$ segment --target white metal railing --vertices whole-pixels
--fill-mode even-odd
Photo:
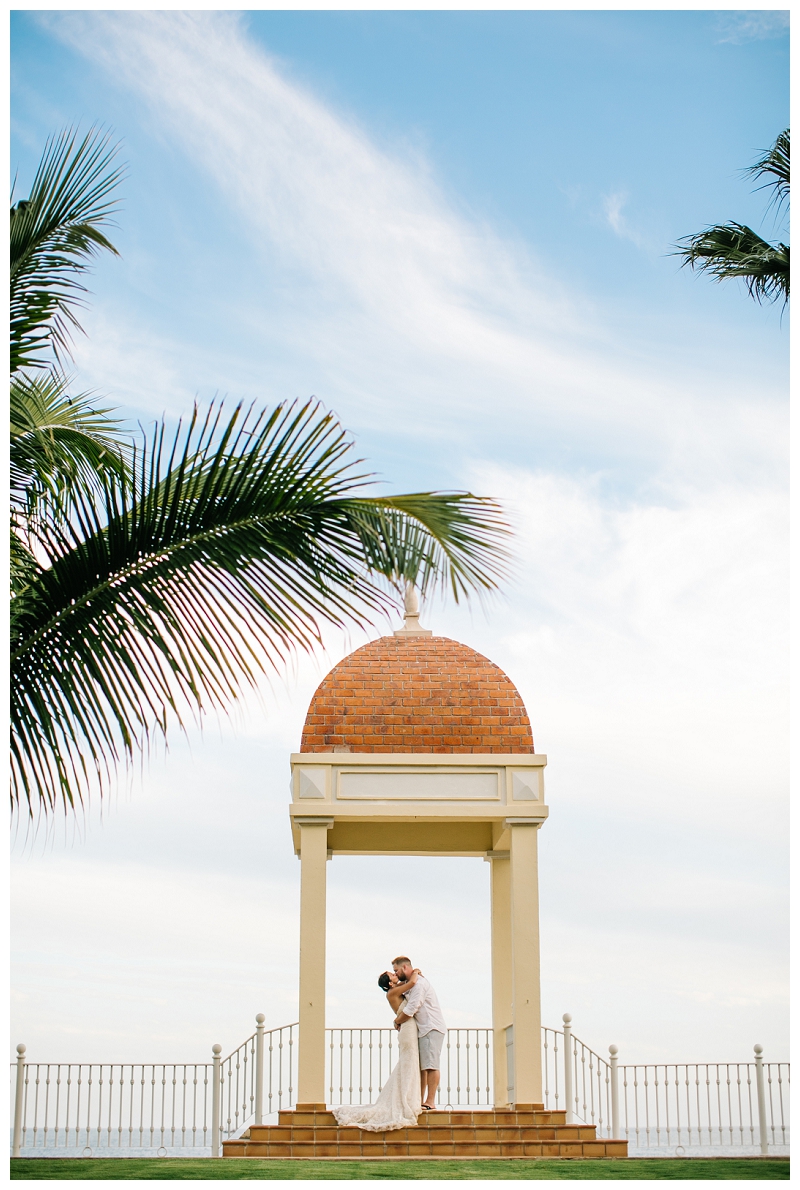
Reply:
[[[275,1120],[278,1110],[295,1106],[298,1025],[266,1030],[260,1013],[255,1033],[224,1059],[215,1044],[209,1064],[29,1064],[23,1044],[12,1067],[14,1114],[11,1151],[13,1156],[219,1154],[222,1140],[240,1135],[249,1124]],[[707,1152],[784,1154],[789,1146],[789,1063],[764,1063],[760,1045],[750,1063],[619,1065],[616,1045],[605,1060],[572,1033],[571,1016],[564,1014],[562,1030],[542,1028],[543,1096],[546,1109],[566,1111],[568,1121],[595,1125],[599,1137],[628,1139],[630,1155],[699,1155]],[[377,1097],[397,1059],[398,1047],[395,1029],[327,1029],[326,1084],[328,1103],[369,1103]],[[442,1053],[442,1077],[437,1098],[440,1108],[490,1106],[493,1102],[492,1029],[450,1029]]]
[[[296,1079],[294,1066],[297,1024],[264,1032],[264,1014],[257,1014],[257,1031],[220,1064],[220,1126],[225,1137],[237,1136],[250,1122],[261,1124],[265,1114],[269,1117],[284,1107],[292,1106]],[[265,1079],[266,1083],[266,1114],[264,1110]]]
[[[612,1076],[612,1063],[616,1060],[617,1046],[613,1047],[612,1061],[605,1060],[572,1034],[570,1014],[565,1014],[563,1031],[543,1027],[543,1091],[545,1106],[557,1110],[565,1110],[568,1123],[577,1122],[595,1125],[599,1136],[619,1138],[619,1121],[612,1112],[613,1083]]]
[[[330,1104],[360,1104],[374,1101],[388,1078],[397,1059],[398,1051],[398,1038],[395,1028],[332,1028],[327,1031],[326,1074],[327,1099]]]
[[[377,1097],[391,1072],[398,1055],[397,1031],[393,1028],[338,1028],[328,1030],[326,1089],[329,1104],[370,1103]],[[493,1101],[492,1072],[492,1029],[455,1028],[448,1030],[441,1057],[442,1073],[437,1102],[442,1107],[490,1105]]]
[[[754,1047],[754,1062],[618,1065],[618,1046],[610,1045],[608,1060],[599,1055],[572,1033],[570,1015],[565,1013],[563,1030],[543,1029],[543,1076],[545,1107],[567,1111],[567,1121],[596,1125],[598,1136],[628,1140],[630,1155],[700,1155],[714,1149],[734,1155],[756,1151],[781,1155],[789,1152],[789,1101],[790,1067],[788,1063],[764,1063],[760,1044]]]
[[[211,1117],[209,1098],[210,1068],[208,1064],[50,1064],[26,1063],[22,1069],[22,1096],[14,1131],[14,1150],[51,1155],[75,1153],[89,1155],[99,1149],[154,1151],[163,1148],[203,1148],[210,1144],[208,1121]]]
[[[626,1066],[622,1068],[623,1126],[630,1143],[638,1150],[680,1148],[685,1152],[713,1148],[731,1150],[760,1148],[761,1154],[789,1150],[788,1114],[789,1064],[761,1063],[730,1064],[689,1064]]]
[[[247,1125],[294,1103],[297,1024],[265,1031],[263,1014],[258,1014],[256,1032],[226,1058],[221,1058],[221,1047],[214,1045],[210,1063],[172,1064],[46,1064],[25,1062],[25,1046],[17,1046],[12,1155],[47,1156],[70,1155],[161,1155],[178,1152],[218,1155],[222,1140],[240,1134]]]

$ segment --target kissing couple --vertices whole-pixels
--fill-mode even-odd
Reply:
[[[394,1130],[415,1125],[420,1112],[435,1111],[435,1097],[440,1079],[440,1057],[446,1029],[436,993],[430,983],[406,956],[399,956],[392,961],[392,970],[381,973],[378,983],[395,1015],[394,1024],[399,1034],[399,1054],[397,1062],[375,1103],[361,1106],[333,1106],[331,1110],[338,1124],[375,1132]]]

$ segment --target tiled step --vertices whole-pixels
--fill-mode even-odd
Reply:
[[[454,1125],[471,1125],[489,1123],[519,1125],[563,1125],[566,1121],[565,1111],[523,1110],[477,1110],[472,1111],[456,1110],[439,1110],[429,1113],[422,1113],[418,1120],[418,1126],[423,1127],[427,1124],[434,1125],[442,1122]],[[279,1126],[333,1127],[337,1126],[333,1113],[328,1110],[314,1111],[289,1110],[279,1112]]]
[[[430,1123],[426,1126],[394,1130],[390,1132],[370,1132],[370,1136],[383,1140],[419,1140],[465,1142],[488,1140],[535,1142],[547,1140],[589,1140],[595,1137],[595,1127],[586,1125],[532,1125],[488,1124],[456,1125]],[[250,1126],[246,1138],[254,1142],[271,1142],[292,1143],[316,1140],[322,1143],[332,1143],[361,1131],[350,1127],[322,1126],[316,1129],[308,1126],[278,1126]]]
[[[533,1103],[531,1104],[518,1104],[513,1107],[460,1107],[456,1105],[451,1105],[445,1109],[436,1109],[443,1110],[482,1114],[497,1112],[501,1113],[518,1111],[527,1112],[540,1112],[545,1110],[543,1103]],[[294,1114],[298,1112],[307,1113],[328,1113],[331,1109],[327,1104],[315,1103],[298,1103],[292,1108],[282,1109],[283,1113]]]
[[[223,1156],[282,1158],[353,1158],[588,1157],[626,1157],[627,1142],[598,1140],[594,1126],[565,1123],[565,1112],[545,1111],[541,1104],[519,1105],[512,1109],[461,1109],[421,1114],[417,1126],[374,1134],[354,1127],[339,1127],[332,1113],[324,1104],[300,1104],[295,1110],[280,1111],[278,1125],[253,1125],[241,1138],[223,1142]]]
[[[364,1133],[362,1139],[326,1144],[308,1141],[290,1144],[253,1142],[248,1140],[226,1141],[223,1145],[223,1156],[228,1157],[292,1158],[323,1158],[327,1157],[374,1158],[425,1158],[442,1157],[465,1158],[475,1157],[530,1158],[623,1157],[627,1156],[627,1142],[592,1140],[571,1142],[517,1143],[511,1142],[443,1143],[404,1141],[379,1141]]]

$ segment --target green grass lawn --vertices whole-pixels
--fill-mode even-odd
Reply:
[[[11,1180],[70,1179],[130,1180],[144,1179],[225,1180],[345,1180],[364,1179],[397,1180],[546,1180],[577,1179],[729,1179],[756,1180],[789,1179],[789,1160],[779,1158],[645,1159],[576,1159],[392,1160],[302,1160],[133,1158],[105,1159],[36,1159],[18,1158],[11,1161]]]

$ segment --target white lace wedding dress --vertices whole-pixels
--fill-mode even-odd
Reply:
[[[350,1105],[332,1106],[331,1110],[339,1125],[356,1127],[371,1132],[388,1131],[416,1125],[421,1109],[421,1091],[417,1024],[413,1018],[403,1023],[399,1031],[399,1054],[397,1062],[375,1103],[361,1106]]]

